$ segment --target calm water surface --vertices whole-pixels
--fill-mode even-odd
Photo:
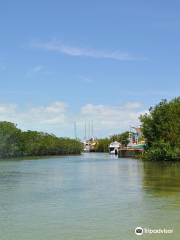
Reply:
[[[82,156],[56,157],[41,159],[0,161],[0,240],[119,240],[144,239],[180,239],[180,163],[169,164],[161,163],[143,162],[139,160],[129,159],[118,159],[107,154],[83,154]],[[140,237],[134,234],[134,229],[138,226],[153,228],[164,228],[173,229],[174,233],[170,235],[151,235],[147,234]]]

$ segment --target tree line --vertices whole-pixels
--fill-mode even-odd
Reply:
[[[82,145],[80,141],[74,139],[66,138],[60,138],[52,134],[42,132],[34,131],[23,131],[18,128],[15,124],[10,122],[2,121],[0,124],[0,158],[22,157],[23,156],[32,156],[55,155],[76,154],[80,154],[82,150]]]
[[[158,104],[156,106],[149,109],[149,112],[141,116],[140,117],[142,131],[146,141],[147,146],[145,151],[144,158],[150,160],[180,160],[180,97],[177,97],[168,102],[167,100],[163,100]]]
[[[144,159],[153,160],[180,160],[180,96],[169,101],[163,100],[155,106],[150,108],[148,113],[140,116],[141,128],[146,143],[146,147],[143,156]],[[52,134],[35,131],[22,131],[13,123],[4,121],[0,121],[0,158],[18,157],[25,156],[59,155],[68,154],[80,154],[83,149],[82,143],[78,140],[67,138],[60,138]],[[98,139],[95,148],[95,152],[108,152],[108,147],[111,142],[115,141],[119,142],[126,147],[129,142],[129,132],[127,131],[120,134],[118,134],[105,138]]]

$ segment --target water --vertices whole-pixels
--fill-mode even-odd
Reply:
[[[122,240],[137,239],[141,238],[146,239],[180,239],[180,163],[168,164],[161,163],[143,162],[139,160],[131,159],[118,159],[107,154],[92,154],[94,153],[80,156],[58,157],[54,157],[42,159],[0,161],[0,240]],[[134,234],[134,229],[138,226],[149,228],[166,228],[175,230],[172,235],[152,235],[146,234],[141,237]]]

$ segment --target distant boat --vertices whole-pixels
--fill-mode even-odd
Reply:
[[[128,143],[127,148],[134,149],[142,150],[143,151],[145,147],[145,143],[139,143],[137,144],[129,144]]]
[[[83,148],[84,152],[90,152],[91,147],[90,142],[86,141],[84,143],[84,150]]]
[[[95,150],[95,149],[97,142],[94,138],[90,138],[90,139],[83,142],[84,146],[84,152],[94,152]]]
[[[121,146],[121,143],[120,143],[116,141],[112,142],[109,146],[109,152],[110,154],[114,154],[117,155]]]

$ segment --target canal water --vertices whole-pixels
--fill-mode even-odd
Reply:
[[[143,239],[180,239],[180,163],[167,163],[145,162],[134,159],[119,159],[113,156],[106,154],[87,153],[80,156],[52,157],[48,158],[20,160],[0,160],[0,240],[120,240]],[[156,229],[173,229],[173,234],[143,234],[143,236],[135,236],[134,229],[138,226],[143,228]]]

